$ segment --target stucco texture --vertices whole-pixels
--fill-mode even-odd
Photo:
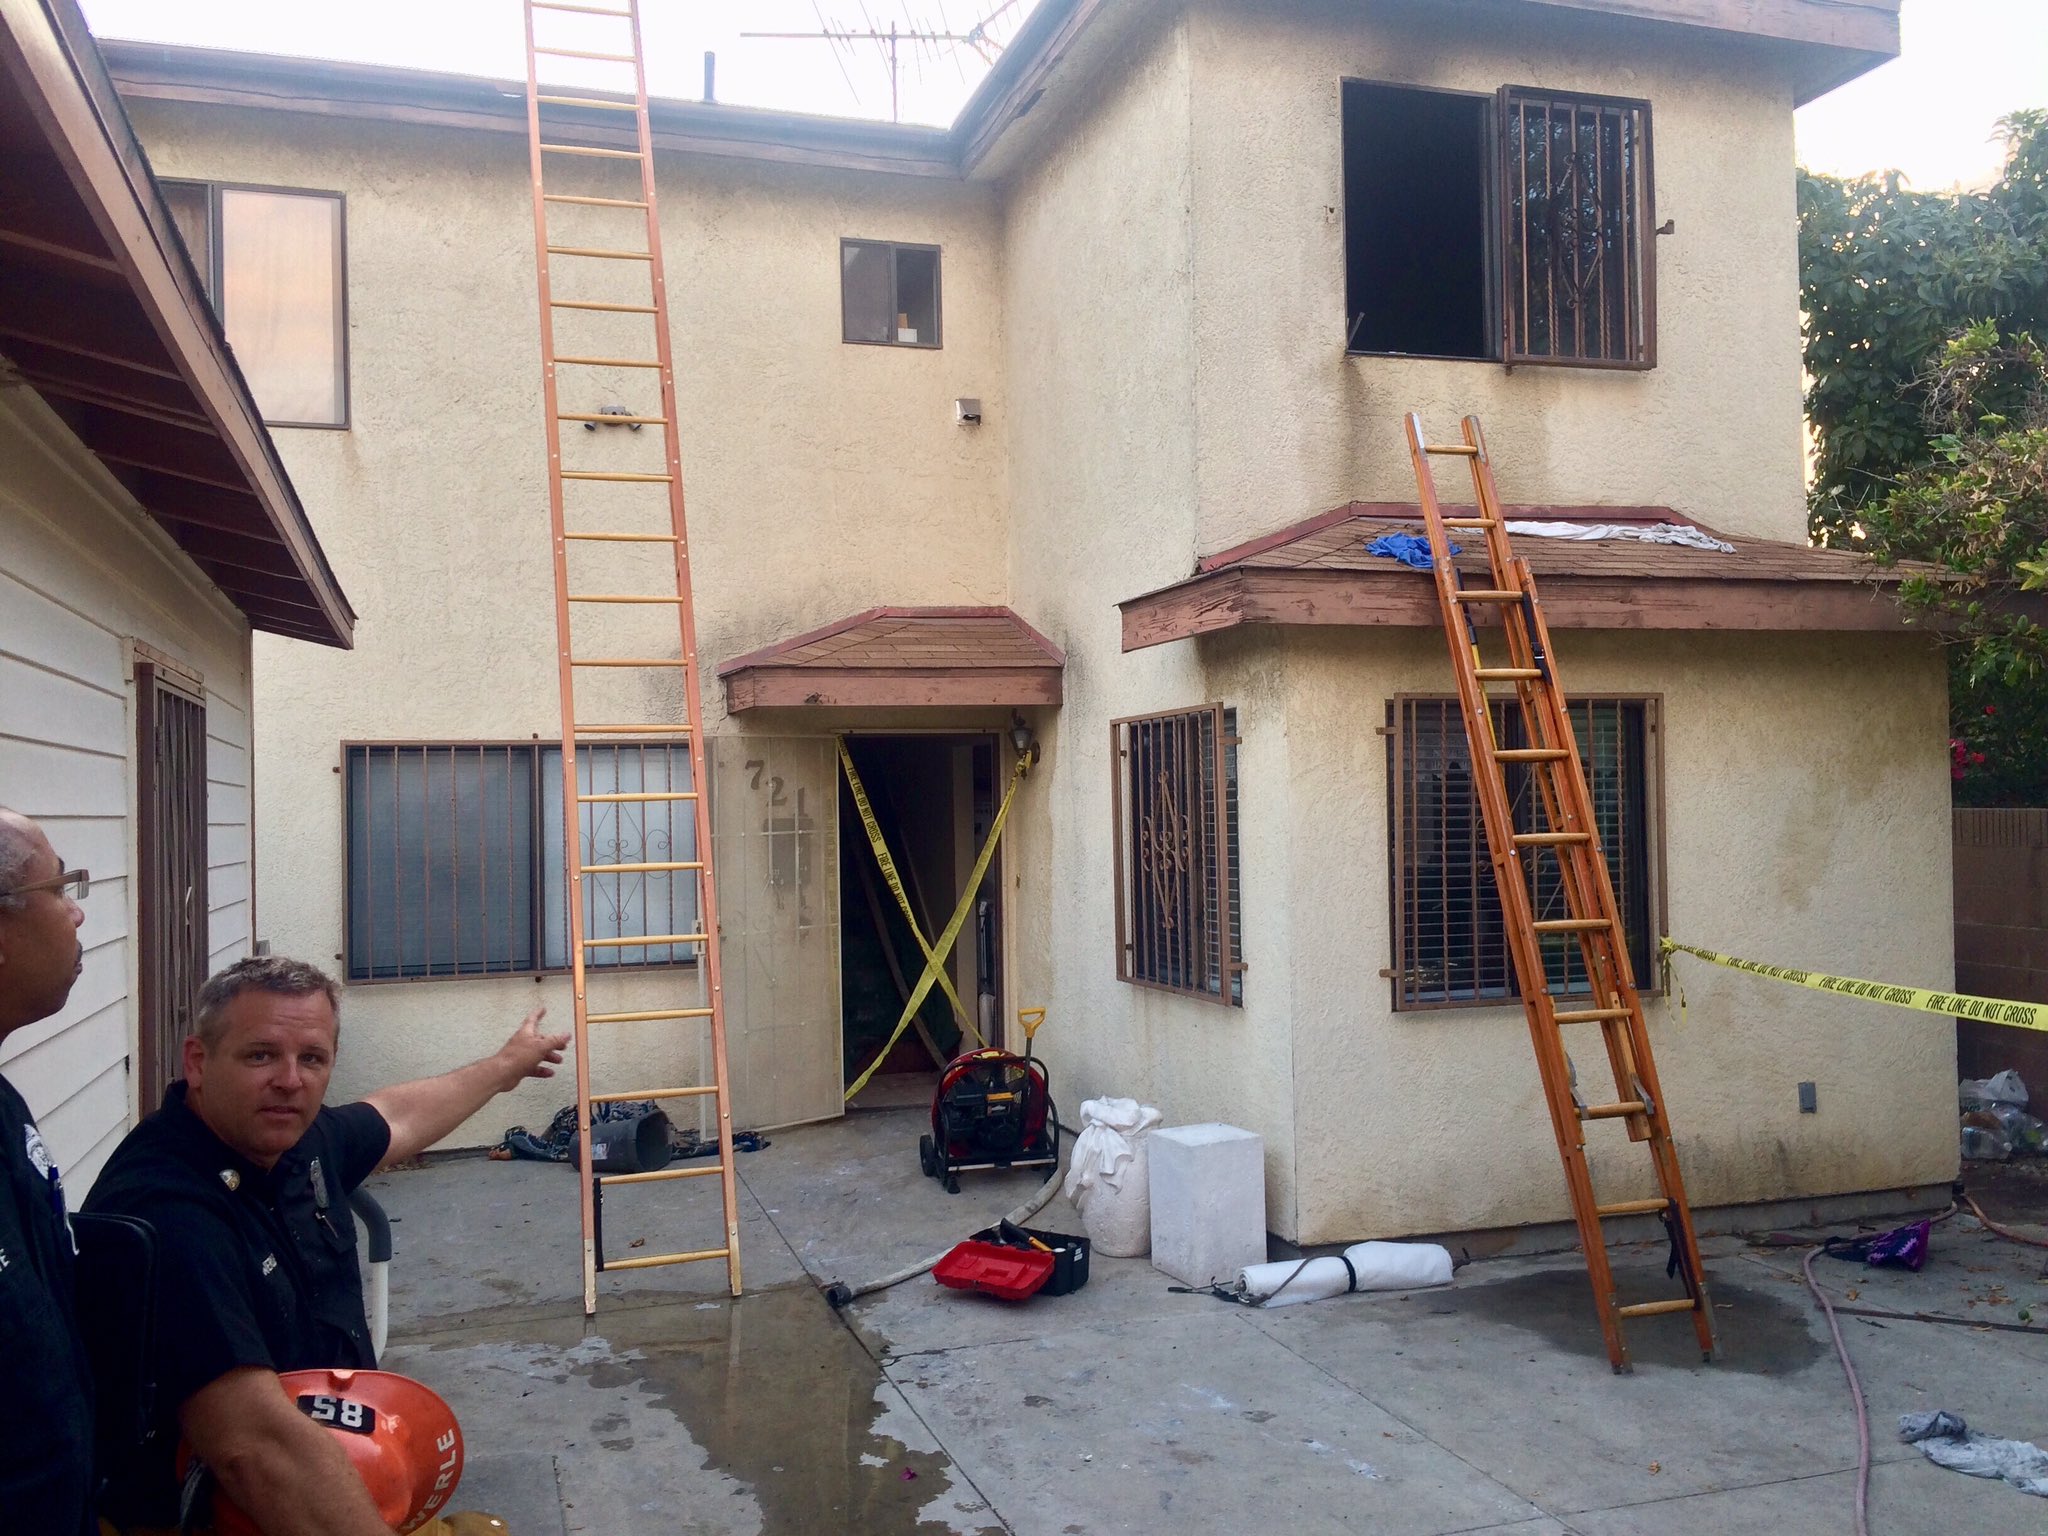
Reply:
[[[1482,416],[1509,501],[1666,506],[1732,532],[1794,540],[1802,534],[1791,75],[1768,47],[1535,5],[1153,0],[1105,9],[1085,52],[1104,61],[1083,90],[1049,92],[996,181],[960,183],[669,155],[659,169],[704,666],[874,604],[1008,603],[1067,651],[1063,706],[1029,712],[1044,755],[1020,791],[1004,854],[1007,1008],[1038,1004],[1062,1109],[1107,1092],[1157,1102],[1171,1122],[1233,1121],[1265,1138],[1269,1227],[1304,1242],[1547,1220],[1565,1211],[1523,1024],[1514,1009],[1396,1016],[1389,1006],[1384,706],[1396,691],[1448,691],[1441,637],[1432,632],[1248,631],[1123,654],[1117,601],[1186,577],[1200,555],[1353,500],[1411,499],[1400,415]],[[362,620],[354,657],[258,646],[265,937],[317,959],[341,950],[342,821],[335,751],[342,740],[549,737],[556,727],[526,160],[517,137],[139,102],[136,120],[164,174],[342,190],[348,197],[352,429],[280,434],[289,465]],[[1577,635],[1564,642],[1572,687],[1664,696],[1665,850],[1673,931],[1725,949],[1934,985],[1950,974],[1941,666],[1919,639]],[[1507,82],[1651,98],[1659,217],[1657,368],[1630,374],[1345,355],[1340,83],[1347,76],[1486,93]],[[1659,1002],[1652,1026],[1696,1199],[1744,1200],[1921,1183],[1953,1172],[1952,1042],[1926,1022],[1720,975],[1687,975],[1687,1012]],[[1116,980],[1111,722],[1220,700],[1238,711],[1245,986],[1239,1009]],[[776,888],[767,805],[719,808],[730,880],[728,932],[739,1117],[793,1096],[828,1112],[838,1051],[835,934],[788,915],[832,896]],[[560,979],[358,988],[340,1092],[447,1065],[494,1044],[534,997],[567,1006]],[[945,346],[936,352],[841,343],[838,242],[846,236],[941,245]],[[846,729],[1002,729],[1008,712],[795,710],[724,720],[710,689],[717,794],[757,757],[781,761],[831,818],[827,737]],[[651,468],[659,444],[610,431],[570,438],[614,468]],[[475,1143],[560,1101],[559,1086],[495,1106],[455,1138]],[[688,1054],[646,1043],[613,1060],[660,1081],[702,1069]],[[1646,1163],[1600,1147],[1594,1168],[1631,1193]],[[644,377],[598,382],[595,397],[646,406]],[[618,710],[653,708],[652,684],[614,683]],[[1792,1083],[1816,1080],[1821,1113],[1798,1117]],[[957,395],[984,401],[980,428],[953,424]],[[561,235],[600,243],[597,223],[563,220]]]
[[[351,425],[347,431],[278,430],[275,437],[319,536],[361,616],[353,654],[259,642],[264,934],[277,950],[334,965],[345,946],[341,742],[551,739],[559,731],[528,169],[522,138],[139,102],[133,114],[159,175],[338,191],[346,197]],[[720,660],[876,603],[999,603],[1006,587],[1002,491],[1006,416],[997,361],[995,211],[988,190],[683,158],[663,161],[659,192],[675,348],[701,659],[707,680]],[[568,1017],[566,981],[517,978],[358,986],[350,996],[336,1097],[448,1067],[496,1046],[536,1000]],[[941,245],[945,344],[936,352],[841,343],[838,240],[845,235]],[[681,1028],[621,1027],[599,1043],[607,1081],[629,1086],[696,1080],[706,1065]],[[599,674],[582,691],[584,718],[659,719],[674,707],[672,674]],[[592,483],[571,490],[571,526],[659,528],[666,522],[655,490]],[[567,429],[564,462],[606,468],[659,469],[660,433]],[[638,317],[578,316],[561,322],[557,350],[644,357],[652,343]],[[662,554],[585,547],[576,570],[598,590],[661,590]],[[578,620],[577,645],[614,654],[677,655],[675,631],[637,612],[605,627]],[[507,1123],[547,1118],[561,1087],[535,1084],[489,1107],[451,1139],[458,1145],[495,1141]],[[617,402],[657,415],[646,374],[614,369],[563,387],[564,410]],[[633,213],[567,208],[554,232],[559,243],[638,244]],[[646,299],[608,268],[556,260],[559,296]],[[837,1062],[836,965],[803,1005],[819,1048]],[[605,1007],[675,1006],[677,977],[614,982]],[[736,1059],[736,1113],[751,1124],[779,1117],[774,1095],[753,1094]],[[982,397],[984,425],[956,425],[953,398]],[[599,168],[578,189],[611,196],[632,191]],[[708,726],[727,730],[715,681],[704,690]],[[784,1012],[754,1022],[787,1030]]]

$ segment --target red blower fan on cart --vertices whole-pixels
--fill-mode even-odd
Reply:
[[[1046,1014],[1043,1008],[1019,1010],[1019,1022],[1027,1042],[1023,1057],[997,1048],[978,1049],[955,1058],[943,1072],[932,1105],[932,1131],[919,1141],[919,1163],[925,1176],[937,1178],[949,1193],[959,1192],[959,1173],[998,1168],[1055,1167],[1059,1161],[1058,1126],[1046,1068],[1031,1055],[1033,1039]]]

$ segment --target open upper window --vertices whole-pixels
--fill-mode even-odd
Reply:
[[[1343,86],[1348,351],[1616,368],[1647,368],[1654,365],[1654,238],[1649,103],[1504,86],[1492,97],[1348,80]]]
[[[940,346],[939,247],[847,239],[841,241],[843,339],[847,342],[936,348]]]

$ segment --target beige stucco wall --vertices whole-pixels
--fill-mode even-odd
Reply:
[[[346,196],[351,420],[349,431],[278,430],[279,449],[361,621],[352,655],[260,642],[264,934],[277,950],[333,964],[343,949],[344,827],[338,747],[345,740],[523,740],[558,732],[529,184],[524,138],[138,101],[133,115],[159,175],[340,191]],[[661,160],[660,204],[673,327],[702,663],[709,679],[721,659],[875,604],[1002,602],[1007,582],[1003,511],[1006,416],[1000,367],[994,199],[983,188],[676,157]],[[337,1096],[449,1066],[495,1046],[536,1000],[568,1017],[567,983],[511,978],[358,986],[350,996]],[[842,235],[941,245],[945,345],[933,351],[842,344],[838,245]],[[727,954],[737,985],[760,999],[759,1094],[735,1059],[735,1112],[744,1124],[782,1117],[765,1075],[798,1017],[837,1070],[837,972],[805,961],[803,1003]],[[624,1087],[694,1080],[708,1064],[674,1025],[613,1028],[600,1043],[605,1081]],[[659,469],[660,433],[569,428],[564,462],[602,468]],[[583,694],[586,719],[661,719],[663,676],[601,673]],[[658,491],[581,486],[581,527],[659,526]],[[644,320],[600,317],[559,333],[558,350],[648,356]],[[664,572],[638,549],[579,554],[596,590],[660,590]],[[544,1120],[563,1094],[557,1083],[493,1104],[451,1140],[494,1142],[508,1122]],[[629,212],[567,209],[554,233],[564,244],[639,245]],[[656,414],[646,374],[619,370],[599,378],[565,410],[619,401]],[[559,297],[626,298],[618,271],[557,260]],[[673,978],[614,983],[604,1007],[675,1006]],[[642,628],[610,654],[676,654],[675,632]],[[729,886],[728,908],[771,912],[776,892]],[[602,165],[574,190],[633,195]],[[952,400],[982,397],[985,425],[956,425]],[[715,679],[704,693],[711,728],[727,731]],[[834,826],[829,775],[821,784],[822,835]],[[828,931],[812,943],[836,946],[836,896]]]
[[[10,1034],[0,1049],[0,1068],[27,1100],[77,1201],[139,1111],[134,1056],[139,1041],[136,861],[137,713],[129,641],[139,641],[197,673],[203,681],[207,737],[208,940],[215,966],[249,953],[251,887],[250,631],[246,620],[156,526],[32,391],[0,390],[0,803],[36,818],[67,865],[94,876],[84,907],[84,971],[59,1015]]]
[[[1194,543],[1198,455],[1189,171],[1192,62],[1182,24],[1142,27],[1106,71],[1100,97],[1059,129],[1050,157],[1018,178],[1007,199],[1004,266],[1012,445],[1013,602],[1069,649],[1063,706],[1038,724],[1048,752],[1014,827],[1015,971],[1021,998],[1049,1006],[1039,1050],[1051,1060],[1064,1119],[1076,1124],[1080,1099],[1109,1092],[1158,1103],[1172,1123],[1228,1120],[1265,1137],[1270,1224],[1291,1230],[1294,1162],[1291,931],[1284,894],[1290,819],[1287,729],[1273,656],[1248,646],[1172,647],[1121,656],[1116,600],[1187,574]],[[1115,979],[1109,721],[1125,715],[1198,705],[1219,697],[1238,707],[1241,775],[1263,788],[1240,805],[1247,976],[1241,1010],[1135,987]]]
[[[1020,822],[1019,972],[1055,1002],[1045,1041],[1067,1101],[1109,1091],[1157,1101],[1171,1122],[1230,1119],[1267,1137],[1269,1225],[1304,1242],[1541,1220],[1566,1213],[1519,1012],[1394,1017],[1389,1007],[1383,704],[1394,691],[1449,688],[1435,634],[1243,633],[1120,655],[1115,602],[1186,576],[1197,556],[1348,500],[1413,498],[1399,416],[1415,408],[1445,432],[1467,411],[1483,417],[1506,498],[1545,503],[1667,504],[1727,530],[1794,540],[1803,535],[1790,87],[1754,50],[1676,32],[1651,34],[1552,12],[1484,24],[1440,7],[1273,3],[1194,8],[1134,25],[1095,96],[1045,134],[1053,148],[1008,186],[1005,229],[1014,601],[1070,648],[1067,689],[1034,813]],[[1672,926],[1852,971],[1855,963],[1945,983],[1950,962],[1941,667],[1921,644],[1859,637],[1717,641],[1577,635],[1566,640],[1574,687],[1661,691],[1668,699]],[[1659,367],[1642,375],[1345,356],[1340,81],[1345,75],[1485,92],[1506,81],[1652,98],[1659,216],[1679,223],[1659,249]],[[1954,1171],[1950,1042],[1924,1022],[1856,1017],[1857,1050],[1834,1049],[1842,1004],[1762,996],[1701,976],[1688,1021],[1659,1058],[1700,1201],[1905,1185]],[[1241,1012],[1139,990],[1114,980],[1109,720],[1219,698],[1239,709],[1246,1002]],[[1821,1115],[1798,1117],[1793,1083],[1818,1081]]]
[[[1338,6],[1313,0],[1196,5],[1185,27],[1192,89],[1186,178],[1193,239],[1197,545],[1216,550],[1351,499],[1410,501],[1414,489],[1399,421],[1412,409],[1441,437],[1467,412],[1481,416],[1508,502],[1668,505],[1732,533],[1803,539],[1791,80],[1750,44],[1696,32],[1628,26],[1538,6],[1468,12],[1445,6]],[[1340,81],[1345,77],[1483,93],[1508,83],[1651,100],[1657,220],[1675,219],[1676,233],[1657,241],[1657,368],[1642,374],[1344,355],[1345,273]]]
[[[1562,676],[1572,693],[1659,697],[1669,931],[1680,940],[1744,957],[1939,988],[1953,983],[1945,673],[1931,645],[1916,636],[1656,636],[1563,631],[1555,637]],[[1392,966],[1386,740],[1376,731],[1394,694],[1451,692],[1442,638],[1430,632],[1299,631],[1284,639],[1292,794],[1320,784],[1329,812],[1296,829],[1287,906],[1294,929],[1301,1220],[1304,1241],[1561,1220],[1570,1213],[1520,1007],[1395,1013],[1381,968]],[[1692,1200],[1709,1205],[1947,1181],[1956,1169],[1953,1030],[1946,1020],[1767,983],[1681,958],[1676,974],[1686,996],[1649,1002],[1650,1030]],[[1653,1195],[1648,1158],[1611,1124],[1588,1127],[1589,1160],[1603,1200]],[[1591,1025],[1566,1032],[1588,1099],[1606,1098],[1611,1075]],[[1796,1084],[1816,1083],[1818,1113],[1798,1113]]]

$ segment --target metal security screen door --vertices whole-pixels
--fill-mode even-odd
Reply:
[[[191,1032],[196,995],[207,974],[208,948],[206,713],[196,689],[154,663],[138,660],[135,667],[138,727],[138,924],[140,932],[138,1078],[142,1108],[152,1109],[178,1071],[183,1041]]]

